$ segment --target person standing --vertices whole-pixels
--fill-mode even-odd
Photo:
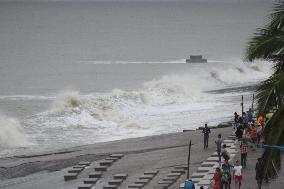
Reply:
[[[213,177],[214,185],[213,184],[213,189],[220,189],[221,187],[221,176],[222,176],[220,168],[216,168],[216,170]]]
[[[204,126],[202,133],[204,134],[204,149],[207,148],[208,148],[208,146],[209,134],[211,133],[210,128],[206,125],[208,124],[205,124],[205,128]]]
[[[256,176],[257,186],[258,184],[258,189],[261,189],[262,185],[263,176],[264,172],[264,162],[263,158],[258,158],[258,160],[255,167]]]
[[[230,164],[228,160],[225,160],[223,165],[222,166],[223,171],[227,170],[226,171],[230,174],[227,176],[229,176],[227,185],[227,189],[230,189],[231,187],[230,188],[231,184],[231,168],[233,168],[233,165]],[[222,189],[224,189],[223,184],[222,182]],[[225,188],[226,189],[226,185]]]
[[[236,162],[236,164],[233,169],[233,173],[235,182],[236,189],[240,189],[242,180],[242,165],[241,167],[240,163],[238,159]]]
[[[217,152],[219,159],[219,163],[221,163],[221,153],[222,145],[223,141],[222,136],[221,134],[218,134],[218,138],[215,142],[215,143],[217,147]]]
[[[247,156],[248,148],[248,144],[246,140],[242,140],[240,145],[241,159],[241,164],[245,169],[246,167]]]

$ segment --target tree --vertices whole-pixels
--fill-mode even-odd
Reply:
[[[275,113],[265,129],[265,143],[271,145],[284,145],[284,1],[282,1],[275,5],[273,12],[269,17],[269,23],[262,28],[257,29],[257,31],[249,42],[246,51],[246,60],[251,61],[258,59],[267,60],[273,64],[274,73],[265,81],[261,82],[257,90],[257,111],[260,116],[268,112],[273,112]],[[275,149],[265,149],[263,156],[265,160],[264,177],[268,179],[275,177],[281,166],[281,153]]]

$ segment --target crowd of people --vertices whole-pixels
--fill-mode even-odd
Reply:
[[[234,116],[234,121],[232,125],[235,130],[236,137],[239,143],[240,160],[235,160],[234,165],[230,163],[230,153],[226,150],[227,146],[223,142],[222,136],[223,135],[219,134],[217,140],[215,141],[219,164],[221,166],[216,168],[213,178],[213,189],[231,189],[231,183],[233,179],[236,189],[241,189],[243,173],[243,169],[246,169],[247,165],[247,156],[249,151],[255,151],[257,144],[262,143],[264,129],[267,125],[272,116],[272,114],[263,115],[255,119],[253,115],[252,109],[248,109],[250,110],[241,114],[243,115],[238,115],[235,111]],[[258,189],[261,189],[263,177],[264,163],[263,158],[258,158],[257,162],[255,166],[256,178]],[[211,132],[209,128],[206,123],[202,131],[204,138],[204,149],[208,148],[208,142],[209,136]],[[190,189],[194,188],[194,183],[190,179],[188,182],[192,186],[184,189]],[[224,161],[222,165],[221,164],[222,157]]]
[[[235,129],[235,133],[239,143],[240,160],[235,160],[235,165],[231,165],[229,162],[230,157],[228,152],[225,150],[227,145],[223,145],[223,151],[221,148],[222,142],[222,138],[221,134],[218,135],[218,139],[215,141],[217,148],[217,153],[219,157],[219,161],[221,164],[221,156],[224,160],[224,164],[222,164],[221,168],[216,168],[216,170],[213,179],[213,189],[231,189],[231,180],[234,179],[236,189],[241,189],[242,180],[242,176],[243,169],[246,169],[247,165],[247,157],[249,150],[254,151],[257,145],[262,142],[264,129],[268,124],[272,116],[271,113],[261,116],[256,119],[253,118],[253,113],[251,109],[247,112],[243,112],[241,117],[235,111],[234,116],[233,128]],[[262,185],[264,166],[264,162],[263,158],[259,158],[255,166],[256,178],[258,189],[261,189]]]

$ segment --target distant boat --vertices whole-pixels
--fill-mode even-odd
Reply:
[[[190,59],[186,59],[186,63],[207,63],[207,59],[205,59],[201,56],[203,55],[192,55],[191,54]]]

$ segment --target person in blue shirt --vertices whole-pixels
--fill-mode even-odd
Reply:
[[[188,180],[186,180],[185,183],[184,189],[195,189],[195,186],[192,180],[190,179]]]

